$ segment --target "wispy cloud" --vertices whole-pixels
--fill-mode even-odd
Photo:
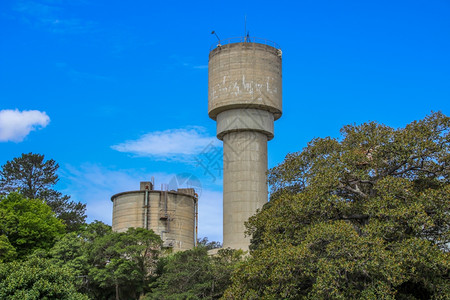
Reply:
[[[47,16],[51,14],[55,13],[59,10],[58,8],[54,6],[48,5],[33,1],[19,1],[15,3],[14,9],[15,11],[31,16]]]
[[[208,65],[194,65],[193,68],[196,69],[207,69],[208,67]]]
[[[21,111],[17,110],[0,110],[0,142],[8,142],[6,141],[20,142],[32,131],[45,127],[49,124],[50,120],[49,116],[44,112],[39,111],[35,110],[29,110]]]
[[[95,22],[79,18],[70,17],[66,17],[66,10],[63,9],[61,3],[57,1],[42,1],[22,0],[24,1],[19,1],[14,5],[13,10],[16,14],[15,17],[31,26],[38,28],[42,28],[53,33],[86,33],[95,31]],[[73,4],[73,1],[68,3]]]
[[[75,81],[81,80],[98,81],[111,82],[115,80],[111,77],[98,74],[89,72],[83,72],[78,70],[63,62],[59,62],[55,64],[55,66],[65,73],[68,77]]]
[[[68,165],[64,166],[60,169],[59,175],[61,179],[61,192],[70,195],[73,200],[82,202],[87,204],[88,223],[94,220],[99,220],[112,225],[112,210],[113,206],[110,200],[111,196],[117,193],[139,189],[139,181],[149,181],[153,175],[156,180],[156,190],[162,182],[169,184],[169,189],[175,189],[181,187],[188,187],[185,182],[181,177],[185,178],[189,174],[148,173],[144,171],[131,169],[121,170],[106,167],[96,164],[85,164],[76,167]],[[194,187],[199,194],[199,236],[203,237],[207,237],[211,240],[222,240],[222,192],[210,190],[201,187],[201,182],[196,182]],[[194,175],[190,179],[196,180]]]
[[[139,182],[151,179],[151,174],[147,174],[133,170],[119,170],[110,168],[106,168],[100,165],[87,163],[80,166],[75,166],[67,165],[60,169],[61,185],[63,185],[62,192],[71,196],[73,200],[82,202],[87,204],[87,209],[88,221],[99,220],[111,225],[112,215],[112,204],[110,200],[111,196],[117,193],[127,191],[139,189]],[[166,176],[159,174],[159,177],[165,178]]]
[[[207,69],[209,65],[205,64],[201,64],[193,62],[192,63],[193,59],[192,57],[183,57],[179,55],[175,54],[169,56],[169,57],[172,61],[172,65],[168,65],[172,68],[182,66],[186,68],[199,69]]]
[[[146,37],[143,37],[136,34],[135,28],[121,24],[109,25],[106,27],[99,20],[86,19],[82,13],[95,4],[84,0],[18,0],[12,5],[11,10],[6,13],[8,17],[19,21],[33,28],[64,36],[66,34],[83,34],[84,38],[91,37],[88,44],[94,47],[107,49],[113,55],[119,57],[126,54],[127,51],[146,47],[155,44]],[[82,73],[72,75],[81,77],[93,75]]]
[[[185,160],[195,155],[197,155],[210,145],[215,145],[219,144],[216,138],[208,135],[205,133],[205,129],[201,127],[191,127],[193,128],[181,129],[171,129],[163,131],[157,131],[148,133],[135,140],[131,140],[112,146],[113,149],[122,152],[130,153],[139,156],[150,157],[159,160]]]

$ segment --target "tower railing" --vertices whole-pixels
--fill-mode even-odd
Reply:
[[[220,47],[224,45],[235,43],[255,43],[267,45],[273,47],[277,49],[281,49],[279,45],[276,43],[267,39],[262,38],[245,36],[240,36],[242,37],[234,37],[221,40],[218,41],[218,43],[211,46],[210,51],[218,47]]]

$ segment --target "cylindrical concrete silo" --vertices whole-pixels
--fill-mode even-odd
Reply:
[[[266,40],[250,39],[243,38],[242,41],[219,45],[209,53],[209,77],[208,110],[210,118],[217,120],[217,137],[223,141],[224,168],[223,173],[223,247],[248,250],[249,238],[244,236],[245,230],[244,222],[268,201],[267,176],[267,141],[274,137],[274,121],[281,117],[282,111],[282,69],[281,50],[273,43],[268,44]]]
[[[172,248],[176,251],[192,249],[196,244],[198,219],[197,221],[198,201],[194,189],[178,189],[177,191],[157,190],[153,190],[151,182],[141,182],[141,190],[137,191],[130,191],[116,194],[111,197],[113,204],[113,211],[112,230],[118,232],[124,232],[130,227],[151,229],[161,237],[163,241],[163,246]]]

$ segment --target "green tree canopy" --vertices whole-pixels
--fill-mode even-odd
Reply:
[[[2,243],[8,241],[15,249],[20,259],[38,249],[50,249],[53,245],[56,238],[64,233],[64,225],[60,220],[56,218],[50,207],[41,200],[37,199],[27,199],[22,195],[14,192],[4,196],[0,196],[0,236],[5,236],[7,239],[2,238]]]
[[[49,259],[50,263],[55,266],[68,268],[75,277],[74,284],[79,292],[81,292],[95,299],[109,299],[113,294],[111,290],[107,288],[100,287],[100,283],[89,276],[89,269],[96,267],[92,265],[99,259],[92,255],[92,251],[97,245],[97,241],[101,240],[103,237],[112,233],[111,226],[95,220],[94,222],[87,224],[78,232],[71,232],[59,237],[52,248],[47,252],[36,254]]]
[[[140,295],[148,291],[148,285],[153,279],[159,253],[161,248],[162,242],[159,236],[152,231],[141,228],[130,228],[125,232],[120,233],[114,232],[107,234],[95,241],[90,249],[89,256],[89,261],[92,267],[89,270],[89,277],[92,282],[104,290],[102,299],[107,299],[106,294],[115,295],[117,299],[121,299],[121,294],[129,299],[138,299]]]
[[[16,249],[13,247],[9,241],[8,237],[6,235],[2,234],[1,236],[0,234],[0,263],[5,262],[11,261],[15,259],[17,255]]]
[[[60,166],[52,159],[45,161],[44,155],[38,154],[28,153],[7,162],[1,167],[0,174],[0,194],[6,194],[15,191],[19,192],[26,197],[30,199],[43,199],[49,205],[56,214],[58,218],[62,219],[66,225],[66,231],[77,231],[84,222],[86,217],[85,213],[86,205],[78,202],[69,201],[70,197],[52,189],[59,179],[56,173]]]
[[[302,152],[289,154],[284,162],[270,171],[269,180],[272,187],[271,200],[260,212],[249,220],[248,233],[252,235],[251,258],[234,273],[232,286],[226,291],[226,298],[247,299],[446,299],[450,293],[449,272],[450,180],[450,119],[440,113],[435,113],[422,120],[413,122],[404,128],[395,129],[373,122],[360,125],[350,125],[342,127],[340,140],[332,138],[319,138],[312,140]]]
[[[1,186],[3,191],[10,192],[16,191],[20,188],[20,193],[26,197],[32,199],[44,199],[47,195],[48,191],[57,183],[58,179],[56,172],[59,167],[59,165],[52,159],[44,161],[44,155],[29,153],[15,158],[11,161],[7,161],[0,172],[1,179],[0,180]]]
[[[147,299],[218,299],[222,297],[225,290],[230,284],[231,274],[242,259],[243,254],[243,250],[220,249],[217,254],[209,257],[207,247],[201,246],[190,250],[175,253],[163,260],[163,268],[161,275],[153,285],[153,291],[146,296]]]
[[[5,264],[0,264],[0,299],[20,300],[27,299],[51,299],[86,300],[90,298],[78,292],[73,284],[75,277],[69,268],[62,266],[57,266],[52,264],[46,259],[34,257],[29,260],[23,261],[16,261]]]
[[[222,244],[220,242],[216,241],[208,241],[210,240],[206,237],[202,237],[204,238],[199,238],[197,241],[197,245],[203,247],[204,247],[208,250],[216,249],[221,248],[222,248]]]

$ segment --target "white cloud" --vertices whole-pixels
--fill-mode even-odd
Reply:
[[[149,181],[153,175],[156,180],[154,188],[160,190],[160,183],[168,183],[170,189],[170,183],[176,178],[180,179],[180,174],[177,175],[165,173],[147,173],[141,170],[116,170],[104,167],[97,164],[86,164],[76,167],[67,165],[60,169],[59,175],[61,179],[60,187],[61,192],[70,195],[72,200],[81,202],[87,204],[87,208],[88,222],[99,220],[112,225],[112,203],[110,199],[113,194],[127,191],[138,190],[140,181]],[[199,196],[199,226],[198,231],[199,237],[207,237],[211,241],[222,241],[222,192],[208,189],[202,188],[201,183],[196,186]]]
[[[39,111],[35,110],[21,111],[17,110],[0,110],[0,142],[5,142],[9,141],[20,142],[32,131],[42,128],[44,128],[49,124],[50,120],[49,116],[44,112]]]
[[[122,152],[131,153],[140,156],[146,156],[161,160],[185,160],[194,155],[197,155],[203,151],[207,151],[209,147],[216,147],[219,143],[216,138],[206,135],[203,127],[193,127],[188,129],[172,129],[147,133],[136,140],[132,140],[112,146],[113,149]]]

